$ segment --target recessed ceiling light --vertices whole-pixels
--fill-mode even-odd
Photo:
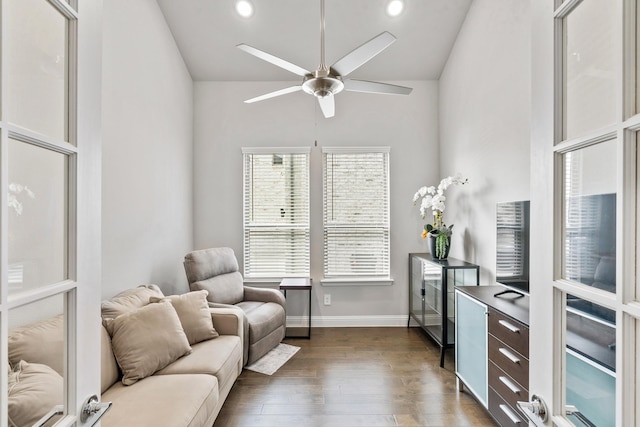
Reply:
[[[253,15],[254,9],[253,4],[248,0],[238,0],[236,3],[236,10],[239,15],[246,18],[250,17]]]
[[[402,0],[393,0],[388,3],[386,10],[388,15],[394,17],[399,15],[403,12],[404,4]]]

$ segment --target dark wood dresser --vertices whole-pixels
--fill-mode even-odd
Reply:
[[[500,297],[493,296],[506,288],[500,286],[480,286],[478,287],[461,287],[455,289],[470,297],[485,308],[487,347],[484,365],[487,370],[486,378],[487,408],[494,419],[502,426],[521,426],[529,424],[516,406],[516,401],[529,401],[529,305],[528,296],[518,297],[514,294],[507,294]],[[475,387],[469,387],[471,392],[484,392],[481,386],[475,385]],[[458,351],[464,351],[465,341],[457,341]],[[458,365],[455,372],[458,374]]]

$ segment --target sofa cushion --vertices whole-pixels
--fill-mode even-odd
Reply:
[[[229,273],[237,272],[239,270],[237,261],[233,249],[226,247],[199,250],[190,252],[185,256],[184,263],[185,270],[187,277],[189,283],[200,281],[211,277]]]
[[[57,372],[48,366],[43,364],[20,361],[16,365],[9,377],[8,400],[7,399],[9,426],[31,426],[46,414],[55,406],[63,403],[63,394],[64,390],[63,379]],[[60,417],[55,417],[45,425],[52,425]]]
[[[123,374],[122,383],[126,385],[130,385],[141,379],[146,377],[163,368],[185,354],[191,351],[187,338],[183,330],[176,311],[169,302],[150,304],[131,312],[123,314],[113,319],[105,319],[105,325],[111,337],[114,354]]]
[[[208,301],[215,303],[226,304],[233,305],[243,300],[244,296],[244,288],[242,275],[238,272],[233,272],[216,276],[203,280],[191,283],[190,290],[208,290]]]
[[[216,408],[219,402],[218,383],[216,377],[211,375],[179,375],[171,376],[155,375],[139,381],[132,386],[124,386],[120,383],[115,384],[102,395],[101,400],[114,402],[111,408],[102,418],[101,423],[102,427],[120,427],[124,426],[147,427],[170,426],[191,427],[212,426]]]
[[[208,290],[193,291],[186,294],[169,296],[162,299],[154,297],[150,298],[151,303],[163,302],[167,301],[172,304],[177,313],[184,331],[188,339],[190,345],[215,338],[219,336],[218,332],[214,328],[207,300]]]
[[[103,324],[100,328],[101,330],[101,392],[103,392],[116,382],[117,382],[120,374],[118,367],[117,362],[113,353],[110,336]]]
[[[266,336],[284,324],[286,315],[284,308],[280,305],[275,303],[268,303],[253,301],[245,301],[237,304],[244,312],[248,320],[249,326],[249,342],[254,343]]]
[[[230,381],[233,382],[242,371],[242,364],[243,352],[241,340],[238,336],[225,335],[213,340],[205,341],[194,345],[190,354],[179,359],[156,373],[156,375],[195,374],[208,374],[216,376],[221,387],[222,387]]]
[[[46,365],[55,370],[58,374],[63,375],[64,369],[64,319],[63,314],[14,329],[9,332],[8,345],[9,362],[14,367],[21,359],[31,363],[38,363]]]
[[[164,295],[158,286],[152,284],[150,285],[143,285],[136,288],[126,290],[118,294],[109,300],[103,301],[101,305],[102,317],[103,319],[110,318],[114,318],[122,314],[135,310],[148,304],[151,297],[163,298]]]

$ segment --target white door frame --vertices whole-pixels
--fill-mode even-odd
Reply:
[[[51,142],[37,134],[9,123],[3,113],[7,111],[8,103],[6,97],[7,77],[1,70],[8,59],[4,34],[0,33],[0,121],[0,250],[0,358],[6,368],[8,357],[8,336],[9,310],[57,294],[65,294],[67,362],[64,378],[67,392],[65,399],[66,416],[58,426],[82,425],[79,416],[83,404],[89,396],[100,393],[100,353],[101,333],[100,329],[101,263],[101,107],[102,31],[102,0],[40,0],[49,3],[72,21],[67,37],[68,49],[68,139],[72,144],[57,141]],[[68,265],[69,280],[14,296],[8,296],[8,220],[8,174],[7,169],[11,161],[7,157],[10,134],[69,155],[69,165]],[[0,427],[8,426],[7,399],[7,371],[4,367],[0,372]],[[7,28],[7,18],[3,11],[10,0],[0,0],[0,28]]]
[[[596,302],[616,311],[616,426],[638,425],[636,415],[638,367],[636,357],[638,338],[637,322],[640,317],[640,305],[637,301],[636,269],[637,255],[635,248],[638,237],[635,223],[637,216],[637,166],[636,133],[640,128],[640,117],[637,113],[635,88],[636,76],[636,0],[611,0],[620,28],[616,45],[616,124],[578,139],[562,142],[562,78],[563,45],[561,17],[582,0],[567,0],[554,9],[554,0],[533,1],[531,2],[532,20],[531,46],[532,50],[531,215],[531,261],[530,340],[533,344],[530,351],[530,393],[540,395],[546,401],[551,416],[546,425],[568,426],[572,425],[564,416],[564,387],[565,383],[564,360],[564,294],[570,293]],[[562,164],[560,160],[562,153],[596,141],[616,139],[617,176],[616,259],[617,294],[607,294],[561,279],[562,227]]]

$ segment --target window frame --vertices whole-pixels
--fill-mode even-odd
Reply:
[[[331,286],[344,284],[348,285],[367,284],[389,285],[393,283],[391,276],[391,235],[390,202],[391,198],[390,191],[390,147],[386,146],[370,146],[366,147],[322,147],[322,154],[323,192],[322,204],[323,214],[323,276],[321,283],[326,286]],[[383,229],[385,230],[386,236],[385,248],[383,254],[386,254],[386,258],[382,257],[384,274],[351,274],[347,275],[337,272],[332,274],[328,269],[327,244],[327,228],[335,228],[327,225],[327,162],[326,164],[327,154],[370,154],[374,153],[381,153],[385,155],[384,174],[385,172],[384,182],[386,194],[386,198],[383,215],[384,219]],[[364,226],[370,228],[370,223]]]
[[[283,278],[288,277],[310,277],[310,260],[311,256],[310,249],[310,166],[311,160],[310,156],[311,150],[307,147],[242,147],[243,177],[243,254],[244,258],[243,273],[245,281],[254,282],[270,282],[279,281]],[[306,168],[305,172],[306,184],[306,219],[303,220],[302,229],[299,223],[291,227],[291,230],[295,229],[304,231],[306,236],[306,261],[304,261],[302,267],[306,267],[306,271],[298,272],[294,272],[283,270],[274,273],[258,272],[252,273],[248,268],[251,258],[248,234],[250,230],[266,226],[258,224],[250,225],[248,211],[250,203],[250,195],[247,194],[249,183],[247,182],[249,171],[247,170],[248,162],[247,156],[258,155],[268,155],[272,156],[283,155],[299,155],[301,154],[306,156]]]

